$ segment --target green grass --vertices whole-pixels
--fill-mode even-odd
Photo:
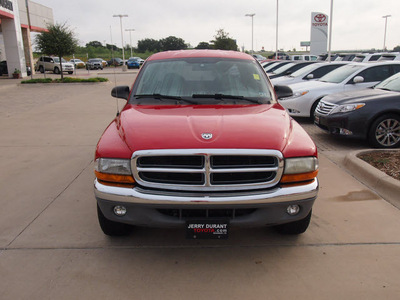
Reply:
[[[77,78],[65,77],[63,82],[61,79],[53,79],[49,78],[39,79],[34,79],[21,81],[22,84],[26,84],[43,83],[83,83],[87,82],[91,83],[102,82],[107,82],[108,80],[107,78],[97,77],[91,78],[87,78],[81,79],[83,78]]]

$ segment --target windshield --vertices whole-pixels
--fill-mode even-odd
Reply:
[[[375,88],[388,90],[393,91],[400,92],[400,73],[398,73],[388,78],[375,86]]]
[[[58,57],[54,57],[53,59],[55,63],[59,63],[60,61]],[[62,63],[66,63],[67,61],[63,58],[61,59]]]
[[[312,64],[310,64],[296,71],[289,75],[291,77],[302,77],[317,68],[315,67],[319,65]]]
[[[295,63],[288,63],[278,68],[271,73],[276,74],[281,74],[285,72],[287,70],[297,64]]]
[[[253,103],[270,103],[273,101],[266,75],[256,61],[252,60],[213,58],[189,58],[149,61],[141,72],[134,85],[132,94],[134,98],[139,99],[140,104],[156,99],[166,102],[165,99],[183,100],[188,103],[194,104],[225,103],[233,104],[245,101]],[[156,96],[152,98],[148,96]]]
[[[273,63],[265,67],[264,68],[265,72],[268,72],[269,71],[280,64],[282,63],[280,62],[277,62]]]
[[[334,70],[328,73],[319,79],[319,81],[334,83],[339,83],[343,81],[351,75],[359,70],[364,66],[360,65],[347,65],[342,67],[341,67]]]

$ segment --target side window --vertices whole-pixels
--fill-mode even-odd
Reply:
[[[44,57],[44,61],[46,62],[50,62],[52,60],[48,57]]]
[[[309,61],[309,56],[306,56],[304,57],[306,61]]]
[[[381,81],[387,78],[391,75],[390,67],[392,67],[390,65],[387,65],[383,66],[379,66],[370,68],[363,71],[356,75],[357,76],[361,76],[364,78],[364,82],[370,82]]]
[[[380,55],[372,55],[369,60],[370,61],[376,61],[382,56]]]

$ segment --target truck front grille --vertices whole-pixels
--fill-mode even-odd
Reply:
[[[279,181],[283,171],[283,159],[282,155],[279,151],[271,150],[222,149],[175,149],[171,150],[159,150],[139,151],[135,152],[132,158],[132,168],[135,179],[140,185],[152,188],[173,190],[196,191],[212,191],[243,190],[267,188],[275,185]]]

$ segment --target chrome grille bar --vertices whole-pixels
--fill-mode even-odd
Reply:
[[[242,149],[167,149],[165,150],[145,150],[137,151],[133,154],[131,164],[134,177],[137,183],[145,187],[170,190],[197,191],[230,191],[260,189],[272,187],[278,183],[283,173],[283,156],[281,152],[274,150]],[[151,158],[154,157],[154,162],[160,161],[165,162],[167,158],[173,157],[170,161],[168,166],[163,166],[157,167]],[[192,161],[203,161],[202,166],[198,168],[189,167],[193,164],[190,159],[191,155],[196,158]],[[212,157],[222,158],[224,162],[223,165],[212,165]],[[234,166],[229,165],[229,156],[234,157]],[[147,164],[139,163],[140,159],[145,157]],[[203,176],[197,177],[193,177],[194,174],[203,174]],[[181,163],[178,157],[184,157]],[[213,174],[218,174],[217,180]],[[239,157],[240,165],[238,165],[238,158]],[[191,178],[187,179],[185,174]],[[173,164],[178,165],[175,168]],[[188,164],[187,168],[184,163]]]

